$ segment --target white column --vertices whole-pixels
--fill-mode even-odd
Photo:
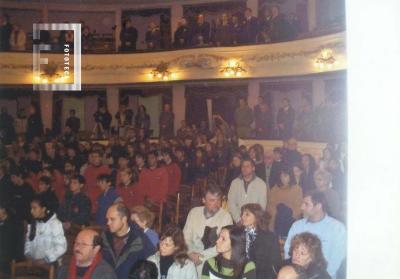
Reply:
[[[114,37],[115,43],[115,50],[117,53],[119,48],[120,42],[120,32],[122,28],[122,10],[120,9],[116,9],[115,12],[115,22],[116,28],[114,32],[115,32],[115,39]]]
[[[44,129],[48,128],[52,130],[53,110],[53,92],[51,91],[42,91],[39,93],[40,99],[40,105],[41,115],[43,123]]]
[[[185,118],[186,109],[185,92],[185,86],[182,84],[175,84],[173,85],[172,98],[172,106],[175,117],[174,122],[174,126],[175,132],[181,125],[181,121],[186,119]]]
[[[258,15],[258,9],[259,5],[258,0],[247,0],[247,7],[251,9],[252,9],[252,14],[257,17]]]
[[[172,39],[178,26],[178,22],[183,16],[183,8],[181,4],[179,3],[174,2],[171,6],[171,33]]]
[[[315,30],[317,26],[317,1],[319,0],[308,0],[307,7],[308,26],[308,31],[311,32]]]
[[[325,100],[325,83],[323,79],[319,78],[312,81],[312,91],[313,105],[314,107],[318,106],[324,102]]]
[[[250,80],[248,84],[248,105],[253,109],[255,108],[253,107],[257,104],[259,95],[260,95],[260,82],[257,80]]]
[[[106,91],[107,97],[107,106],[108,110],[112,116],[112,121],[111,126],[116,126],[115,119],[115,115],[119,109],[119,88],[117,87],[107,87],[107,93]]]

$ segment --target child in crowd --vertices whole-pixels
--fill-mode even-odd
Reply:
[[[52,181],[50,177],[46,176],[42,176],[39,180],[38,195],[39,196],[44,200],[45,200],[49,207],[49,211],[50,210],[54,212],[57,212],[59,205],[58,199],[57,198],[51,186]]]
[[[105,226],[107,224],[106,215],[108,209],[113,203],[118,202],[122,200],[118,195],[114,187],[112,187],[112,179],[111,175],[106,174],[102,174],[97,177],[97,186],[101,189],[101,193],[98,198],[98,205],[96,213],[96,224],[101,226]]]
[[[40,197],[35,197],[31,203],[31,212],[33,220],[29,226],[28,224],[28,229],[26,237],[25,248],[25,255],[30,258],[41,263],[52,263],[56,261],[67,251],[67,242],[64,233],[62,224],[59,220],[54,212],[50,208],[46,201]]]
[[[66,195],[64,203],[60,206],[59,212],[60,220],[62,220],[64,229],[69,230],[71,227],[71,225],[76,225],[80,226],[89,224],[90,219],[91,215],[91,204],[90,200],[87,195],[82,192],[82,188],[83,188],[85,184],[85,180],[83,176],[79,175],[75,175],[71,177],[70,186],[70,191]]]
[[[151,228],[153,224],[155,218],[154,213],[150,211],[150,210],[143,206],[136,206],[132,208],[131,215],[131,220],[137,224],[144,232],[149,239],[156,248],[159,241],[159,237],[157,233],[153,230]]]

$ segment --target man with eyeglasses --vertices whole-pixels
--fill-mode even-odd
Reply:
[[[116,279],[117,277],[112,267],[107,262],[102,259],[101,251],[102,243],[102,239],[98,232],[90,229],[83,229],[77,236],[74,243],[73,250],[74,255],[68,265],[65,265],[60,268],[57,275],[57,279],[89,279],[93,278],[100,279]]]

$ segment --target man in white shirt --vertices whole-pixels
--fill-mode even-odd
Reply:
[[[241,207],[246,204],[251,203],[257,203],[265,210],[267,203],[267,187],[264,181],[260,178],[255,175],[255,165],[253,161],[249,158],[242,159],[241,168],[241,175],[237,178],[232,181],[229,191],[228,196],[228,202],[229,210],[231,214],[234,221],[239,222],[240,221]]]
[[[183,232],[189,252],[190,259],[195,263],[199,277],[201,276],[201,273],[204,262],[208,259],[217,255],[215,246],[215,242],[222,227],[232,224],[232,219],[229,213],[225,210],[221,208],[222,191],[218,185],[211,184],[205,189],[202,200],[205,206],[195,207],[189,212]]]

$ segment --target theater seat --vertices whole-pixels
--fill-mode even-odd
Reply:
[[[31,260],[21,261],[23,262],[17,262],[13,259],[11,267],[11,279],[44,279],[42,278],[55,279],[55,268],[53,264],[41,264],[35,263]]]

